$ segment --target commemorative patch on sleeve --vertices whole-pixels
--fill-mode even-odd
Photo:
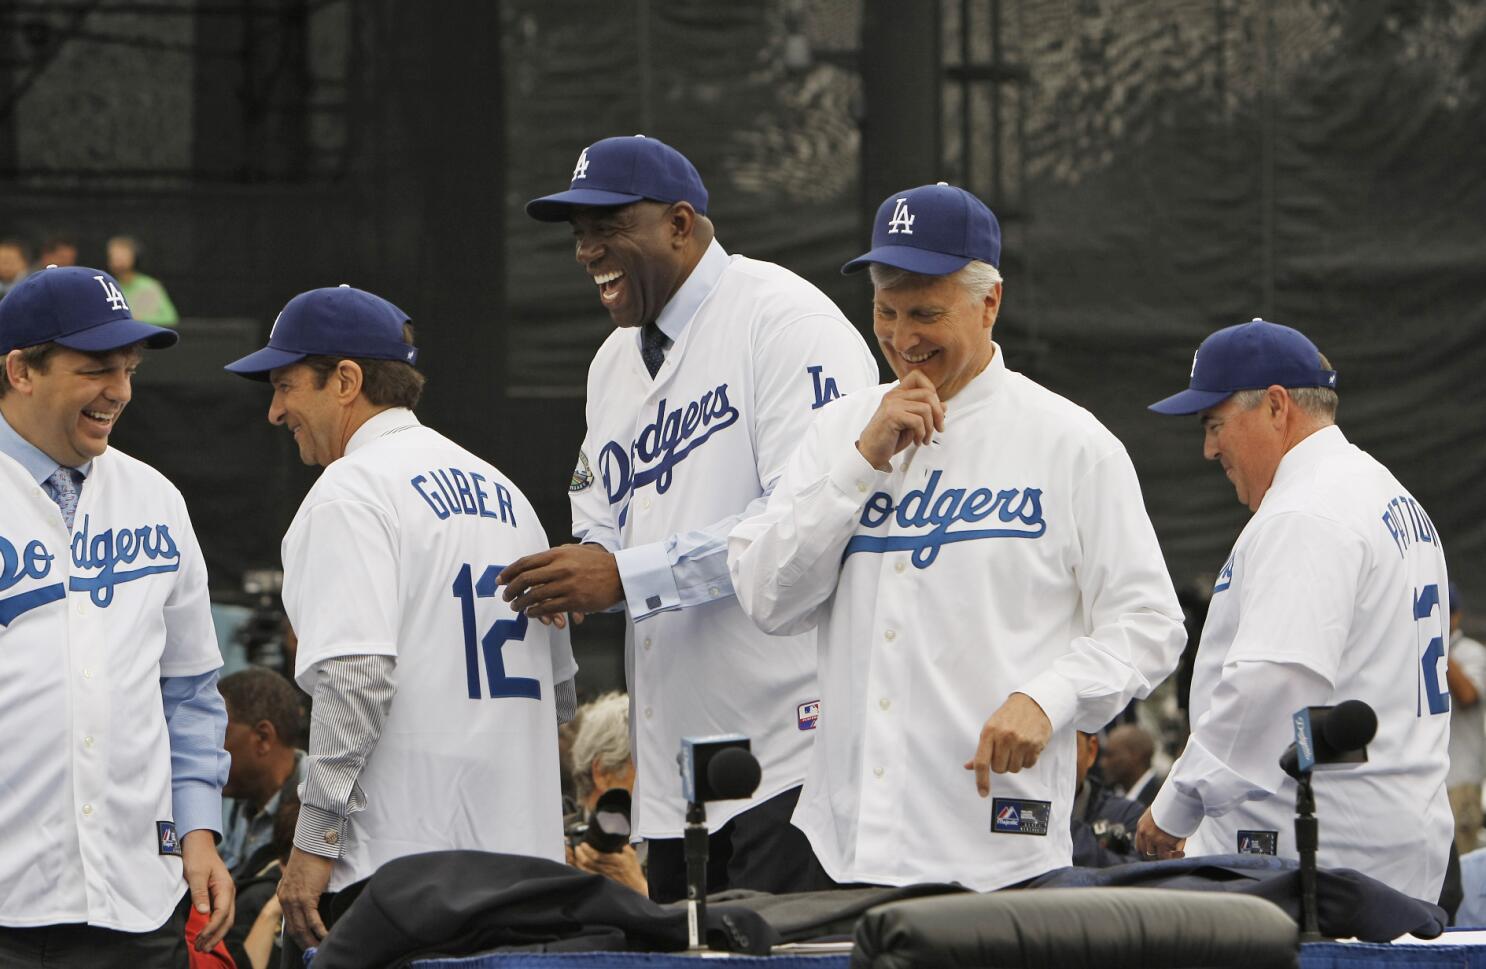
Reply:
[[[1236,850],[1238,854],[1277,855],[1278,843],[1278,832],[1273,830],[1238,830],[1236,837]]]
[[[586,490],[594,481],[594,476],[586,455],[580,450],[578,461],[571,475],[568,489],[571,494]]]
[[[157,821],[157,831],[158,853],[162,855],[181,856],[181,850],[174,822],[170,821]]]
[[[993,798],[991,832],[1043,836],[1047,836],[1050,822],[1051,802],[1008,798]]]

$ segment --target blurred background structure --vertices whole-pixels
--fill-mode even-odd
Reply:
[[[1001,216],[1006,297],[997,336],[1011,365],[1092,410],[1131,450],[1176,585],[1217,570],[1247,517],[1220,471],[1202,462],[1198,424],[1151,416],[1144,406],[1185,384],[1194,348],[1211,330],[1258,316],[1304,329],[1339,368],[1344,432],[1394,470],[1432,513],[1467,601],[1486,600],[1485,400],[1470,390],[1486,369],[1486,4],[1464,0],[738,0],[732,2],[520,0],[426,4],[385,0],[0,0],[0,239],[72,239],[81,265],[103,265],[105,239],[123,233],[138,239],[140,269],[163,282],[182,318],[180,348],[149,358],[115,442],[166,472],[186,493],[220,598],[244,602],[243,574],[277,566],[279,539],[315,472],[299,467],[290,436],[264,422],[268,393],[219,369],[260,342],[284,301],[305,288],[348,282],[392,299],[413,317],[430,383],[423,418],[511,474],[535,504],[553,540],[568,536],[566,485],[582,434],[585,367],[609,325],[563,229],[525,218],[524,200],[565,187],[580,149],[603,136],[642,132],[670,142],[694,160],[710,190],[718,238],[728,250],[780,262],[819,284],[870,335],[869,288],[836,268],[864,248],[875,205],[892,190],[942,179],[973,189]],[[576,637],[587,692],[621,680],[620,624],[601,616]]]

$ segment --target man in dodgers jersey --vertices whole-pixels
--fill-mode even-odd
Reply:
[[[708,194],[690,161],[658,140],[636,136],[604,139],[582,150],[568,191],[530,201],[527,212],[539,220],[572,223],[577,257],[616,326],[595,357],[588,374],[587,431],[570,488],[577,543],[514,564],[503,578],[516,605],[534,617],[626,607],[630,618],[626,642],[637,770],[634,831],[650,841],[649,878],[652,897],[666,901],[686,894],[681,836],[685,811],[676,759],[683,736],[734,733],[750,736],[764,774],[754,800],[712,804],[711,885],[794,892],[828,885],[802,837],[789,823],[819,712],[811,634],[790,645],[769,640],[738,609],[726,563],[726,534],[751,505],[762,502],[813,414],[839,396],[876,381],[876,366],[862,338],[821,291],[779,266],[725,253],[706,214]]]
[[[991,332],[1001,306],[1000,227],[982,201],[965,191],[939,182],[889,196],[876,213],[872,250],[844,266],[847,272],[871,266],[874,289],[874,330],[900,381],[851,395],[819,414],[762,512],[732,532],[729,558],[742,607],[763,629],[780,635],[818,629],[823,710],[820,732],[796,817],[830,876],[839,881],[899,885],[923,881],[957,881],[978,890],[997,889],[1071,863],[1070,813],[1075,795],[1076,730],[1098,731],[1134,697],[1143,697],[1174,668],[1185,640],[1181,614],[1126,450],[1091,414],[1011,370]]]
[[[0,733],[7,739],[0,751],[0,965],[91,967],[185,965],[185,891],[199,910],[212,913],[197,946],[211,948],[230,929],[235,890],[215,847],[229,762],[223,744],[227,714],[216,684],[221,661],[210,614],[206,568],[181,495],[159,472],[108,446],[110,432],[131,397],[131,379],[143,349],[172,346],[177,334],[135,321],[115,279],[96,268],[50,267],[27,278],[0,302]]]
[[[325,466],[283,539],[284,608],[299,638],[294,677],[315,700],[294,848],[279,889],[289,935],[302,946],[316,943],[380,865],[407,854],[457,848],[563,858],[556,732],[558,716],[572,716],[574,667],[565,631],[529,622],[499,599],[494,580],[506,563],[548,545],[540,523],[526,498],[500,471],[419,422],[413,413],[423,385],[407,316],[381,297],[345,286],[300,293],[277,318],[267,347],[229,365],[228,370],[273,384],[269,421],[290,428],[304,463]]]
[[[1444,649],[1448,634],[1446,565],[1438,534],[1425,511],[1384,466],[1350,443],[1336,425],[1336,373],[1310,340],[1295,329],[1259,320],[1217,331],[1201,344],[1194,359],[1189,388],[1150,406],[1158,414],[1201,415],[1205,457],[1220,462],[1241,501],[1254,512],[1217,577],[1193,675],[1191,739],[1138,828],[1138,848],[1161,857],[1197,855],[1246,851],[1294,857],[1295,784],[1276,763],[1293,738],[1291,714],[1303,707],[1360,698],[1377,711],[1379,727],[1366,764],[1317,775],[1314,784],[1320,828],[1319,865],[1357,869],[1419,899],[1438,899],[1451,843],[1452,819],[1445,788],[1449,702]]]

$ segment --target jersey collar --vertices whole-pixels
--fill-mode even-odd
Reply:
[[[678,342],[683,332],[702,304],[715,287],[730,263],[730,258],[714,237],[702,258],[658,316],[656,323],[659,329],[674,343]],[[636,340],[640,337],[637,329]]]
[[[24,438],[8,424],[3,415],[0,413],[0,452],[20,464],[38,485],[44,483],[59,467],[58,463]],[[86,478],[91,472],[93,462],[91,460],[76,468]]]
[[[946,402],[947,410],[951,413],[957,413],[989,401],[1000,387],[1004,385],[1007,371],[1003,350],[999,345],[993,342],[994,354],[988,365],[952,398]]]
[[[394,407],[377,413],[361,425],[346,443],[344,454],[348,456],[357,450],[384,436],[412,427],[422,426],[413,412],[406,408]]]
[[[1327,458],[1348,449],[1350,445],[1339,427],[1333,424],[1315,432],[1297,444],[1283,455],[1277,468],[1270,489],[1271,493],[1302,477],[1306,472]]]

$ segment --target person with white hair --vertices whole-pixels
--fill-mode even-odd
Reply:
[[[630,745],[630,699],[625,693],[609,692],[581,707],[577,716],[579,726],[571,749],[572,776],[580,809],[589,823],[601,797],[610,790],[632,791],[635,780],[635,768]],[[605,852],[584,841],[573,847],[569,861],[580,869],[605,876],[642,894],[648,894],[648,884],[641,861],[633,845],[628,844],[616,852]]]

